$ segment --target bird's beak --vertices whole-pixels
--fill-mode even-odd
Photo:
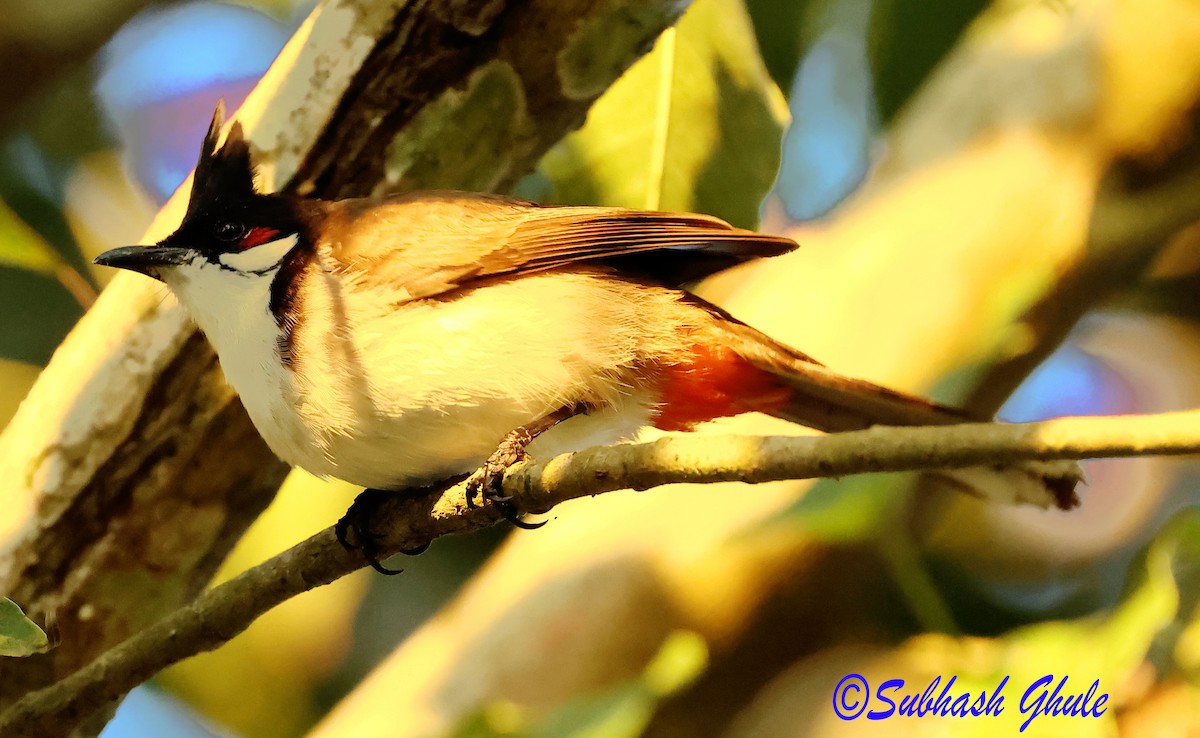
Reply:
[[[186,263],[194,257],[193,249],[159,245],[157,246],[129,246],[112,249],[101,254],[94,259],[94,264],[125,269],[156,277],[154,270],[159,267],[177,266]]]

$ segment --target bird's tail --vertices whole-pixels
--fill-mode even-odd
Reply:
[[[774,392],[757,390],[764,401],[755,409],[798,424],[828,432],[858,430],[877,425],[898,426],[946,425],[990,420],[963,411],[836,373],[800,352],[733,318],[718,308],[707,306],[714,312],[717,341],[757,370],[773,379]],[[1067,509],[1078,504],[1075,488],[1083,477],[1076,462],[1033,462],[941,471],[938,475],[983,497],[1012,502],[1024,502]],[[771,386],[759,381],[759,387]]]
[[[837,373],[804,354],[769,337],[754,328],[739,322],[720,320],[721,342],[757,369],[764,371],[790,390],[785,401],[764,412],[789,421],[826,432],[859,430],[877,425],[900,426],[946,425],[987,420],[964,411]]]

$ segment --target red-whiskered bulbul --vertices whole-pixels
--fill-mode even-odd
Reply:
[[[310,472],[379,490],[405,490],[475,471],[472,488],[495,493],[505,467],[523,456],[526,443],[540,435],[535,453],[548,455],[625,438],[644,426],[683,431],[712,419],[756,410],[827,432],[890,425],[948,424],[969,420],[967,414],[835,373],[682,289],[681,285],[749,260],[783,254],[798,247],[791,239],[739,229],[711,216],[599,207],[551,207],[506,197],[459,192],[417,192],[384,199],[327,201],[256,192],[249,147],[237,122],[217,148],[224,115],[219,105],[201,151],[185,216],[178,230],[154,246],[131,246],[104,252],[95,263],[138,271],[164,281],[208,337],[258,431],[281,459]],[[1050,479],[1060,505],[1073,500],[1074,473],[1040,472],[1039,485]]]

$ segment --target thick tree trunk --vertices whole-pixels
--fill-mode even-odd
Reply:
[[[202,588],[235,541],[270,500],[286,471],[259,438],[223,378],[211,351],[170,297],[141,276],[118,276],[64,343],[0,440],[0,469],[9,488],[9,504],[25,514],[19,524],[0,530],[10,540],[0,563],[0,591],[20,603],[35,620],[56,623],[60,644],[42,657],[0,660],[0,707],[55,680],[180,605]],[[284,185],[307,194],[334,196],[423,187],[505,189],[532,166],[546,149],[583,118],[590,104],[687,6],[675,0],[423,0],[380,2],[344,0],[322,4],[291,41],[237,116],[246,128],[268,187]],[[147,238],[159,238],[177,225],[187,193],[181,190],[161,212]]]

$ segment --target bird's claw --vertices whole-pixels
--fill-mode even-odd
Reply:
[[[466,484],[466,495],[468,506],[474,507],[476,496],[492,502],[507,502],[510,498],[502,495],[501,490],[505,473],[513,465],[528,458],[525,448],[532,440],[532,436],[522,429],[517,429],[506,436],[478,470],[469,477]]]
[[[400,493],[375,489],[365,489],[355,500],[345,514],[336,524],[334,529],[337,540],[346,550],[359,550],[372,568],[385,575],[394,575],[402,573],[403,569],[388,569],[381,562],[383,536],[373,530],[372,521],[380,507],[389,499]],[[399,552],[408,555],[416,555],[424,552],[430,545],[427,543]]]
[[[476,507],[476,498],[489,502],[507,521],[517,527],[528,530],[540,528],[545,522],[530,523],[522,519],[520,512],[512,502],[512,497],[501,493],[504,475],[511,466],[528,458],[525,448],[532,440],[532,435],[523,429],[519,429],[507,435],[479,469],[468,478],[466,485],[466,499],[468,507]]]

